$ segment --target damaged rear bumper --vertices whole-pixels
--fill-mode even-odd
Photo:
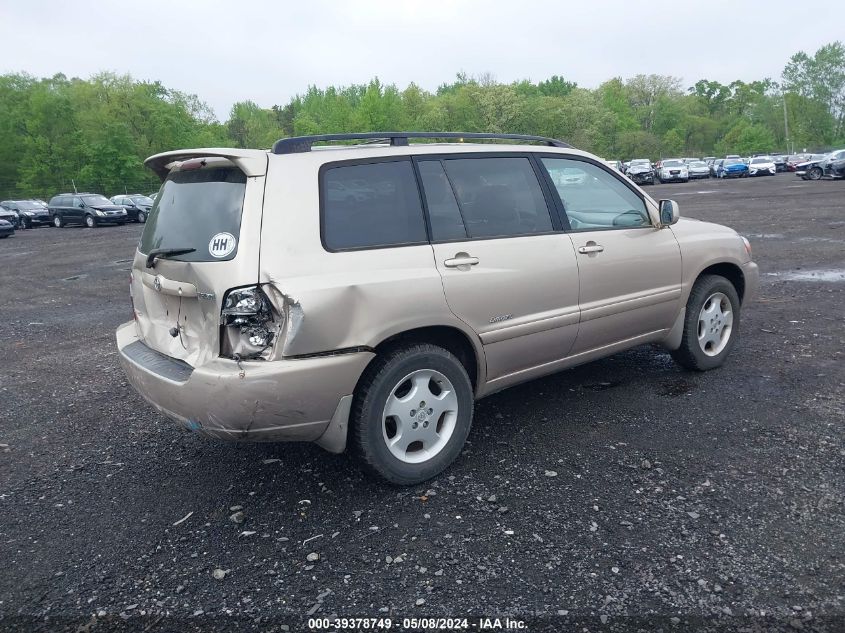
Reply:
[[[240,366],[233,360],[217,358],[201,366],[193,367],[147,348],[139,339],[134,321],[119,326],[116,336],[121,365],[133,387],[160,412],[176,420],[187,429],[220,439],[258,441],[316,441],[334,453],[343,450],[349,405],[356,383],[373,354],[365,351],[292,360],[264,361],[243,361]]]

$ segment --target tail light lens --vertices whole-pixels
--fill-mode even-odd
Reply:
[[[129,281],[129,295],[130,303],[132,311],[132,318],[137,321],[137,314],[134,306],[133,287],[134,276],[130,271]]]
[[[268,298],[258,285],[230,290],[224,298],[221,313],[221,354],[226,357],[240,359],[260,359],[272,348],[284,322],[284,315],[276,312]]]

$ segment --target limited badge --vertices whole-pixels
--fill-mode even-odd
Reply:
[[[222,258],[227,256],[233,252],[236,247],[237,242],[235,237],[231,233],[222,232],[213,236],[209,242],[208,249],[211,256],[217,258]]]

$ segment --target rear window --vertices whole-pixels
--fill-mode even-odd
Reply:
[[[426,243],[427,237],[419,192],[410,160],[328,167],[322,171],[321,195],[322,199],[322,227],[324,246],[330,250],[342,250]]]
[[[185,261],[209,261],[230,260],[236,256],[246,183],[246,174],[234,167],[215,168],[173,172],[165,181],[144,228],[139,247],[140,253],[147,254],[153,249],[182,248],[195,248],[194,252],[176,256],[170,259]]]

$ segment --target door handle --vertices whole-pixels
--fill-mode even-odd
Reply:
[[[444,262],[444,266],[451,268],[458,268],[466,266],[473,266],[479,264],[479,259],[468,255],[464,253],[459,253],[454,258],[446,259]]]
[[[586,254],[602,252],[605,248],[603,246],[591,242],[586,245],[582,246],[578,248],[578,252],[582,254]]]

